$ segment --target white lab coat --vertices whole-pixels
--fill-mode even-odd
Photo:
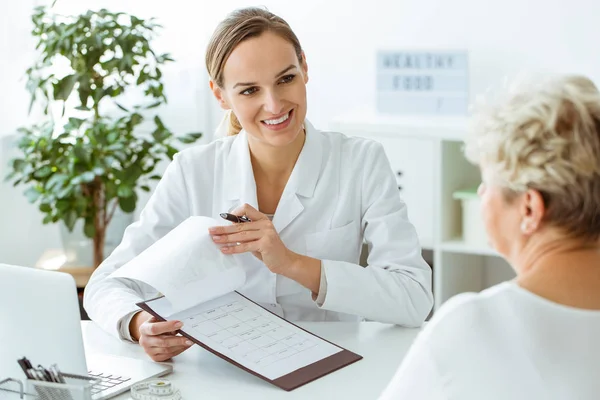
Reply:
[[[290,320],[331,321],[368,319],[414,327],[421,325],[432,307],[431,270],[423,259],[415,229],[408,220],[406,207],[399,197],[396,181],[381,145],[375,141],[317,130],[306,121],[306,140],[274,215],[273,223],[283,242],[290,250],[322,260],[327,286],[324,302],[320,307],[313,301],[311,291],[292,280],[273,273],[259,260],[248,254],[245,265],[247,280],[240,292],[275,313]],[[106,279],[109,274],[136,256],[191,215],[203,215],[219,219],[219,213],[230,211],[242,204],[247,203],[258,209],[255,183],[252,170],[246,131],[182,151],[175,156],[142,212],[138,221],[127,228],[121,243],[93,274],[85,291],[84,304],[89,316],[108,332],[118,337],[120,323],[137,308],[135,303],[156,295],[156,290],[144,284],[126,280]],[[369,247],[368,268],[358,265],[363,238]]]

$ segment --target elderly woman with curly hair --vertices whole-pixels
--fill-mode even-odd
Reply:
[[[478,294],[460,294],[444,304],[420,334],[381,399],[600,399],[600,92],[588,78],[567,75],[513,91],[504,101],[475,112],[473,133],[466,143],[466,156],[481,168],[483,182],[478,190],[482,203],[482,215],[491,245],[511,264],[517,274],[516,280],[497,285]]]

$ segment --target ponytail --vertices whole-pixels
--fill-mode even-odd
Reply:
[[[242,129],[242,127],[238,119],[231,109],[228,111],[229,117],[229,123],[227,135],[229,136],[233,136],[238,134]]]

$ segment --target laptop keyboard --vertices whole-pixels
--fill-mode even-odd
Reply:
[[[91,391],[92,396],[97,395],[106,390],[114,387],[124,383],[130,380],[131,378],[125,376],[113,375],[107,373],[103,373],[94,371],[88,371],[88,375],[101,381],[92,386]]]

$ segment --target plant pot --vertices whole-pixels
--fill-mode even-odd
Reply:
[[[72,232],[69,231],[64,223],[60,223],[60,235],[66,260],[63,266],[68,267],[89,267],[93,265],[93,240],[85,236],[83,228],[84,224],[80,218],[76,223]],[[119,209],[117,209],[110,223],[107,228],[104,249],[104,258],[108,257],[121,242],[125,230],[133,221],[133,213],[125,213]]]

